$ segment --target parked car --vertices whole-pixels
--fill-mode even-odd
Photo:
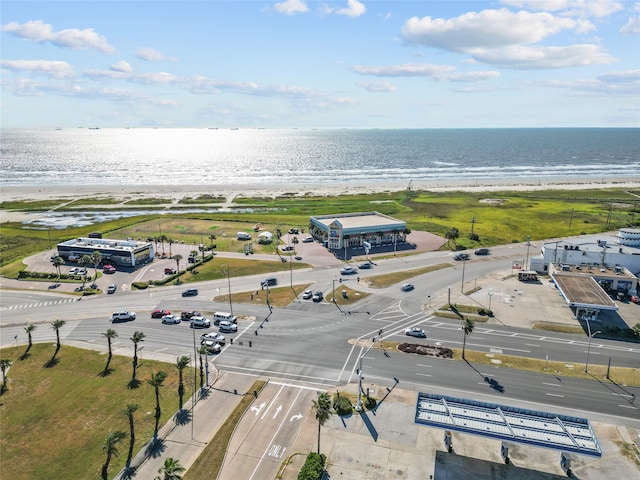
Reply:
[[[313,295],[313,294],[312,290],[308,289],[303,292],[302,297],[304,299],[311,299]]]
[[[222,332],[237,332],[237,325],[231,322],[227,321],[221,321],[218,326],[219,326],[219,331]]]
[[[312,243],[314,241],[313,237],[309,236],[307,236],[302,239],[303,244],[304,243]]]
[[[107,289],[107,293],[110,294],[114,294],[117,290],[117,288],[115,284],[110,284]]]
[[[103,266],[103,273],[106,274],[112,274],[116,272],[116,268],[111,265],[107,264]]]
[[[370,269],[372,268],[372,264],[370,262],[366,262],[361,264],[357,267],[360,269]]]
[[[182,292],[182,297],[197,296],[198,294],[198,290],[194,288],[190,288],[185,290]]]
[[[635,296],[631,296],[630,299],[631,302],[636,304],[640,304],[640,296],[639,296],[633,295]]]
[[[414,290],[414,285],[410,283],[406,283],[401,286],[401,291],[402,291],[406,292]]]
[[[206,341],[201,344],[206,348],[207,352],[207,353],[216,354],[220,353],[221,351],[221,346],[217,343],[213,341]]]
[[[202,334],[200,338],[201,344],[203,344],[208,341],[216,342],[217,343],[221,345],[223,345],[227,342],[224,336],[218,333],[214,332],[210,332]]]
[[[71,269],[70,267],[69,274],[77,274],[79,270],[79,267],[72,267]]]
[[[157,309],[151,312],[151,318],[161,318],[167,315],[171,315],[171,311],[166,310],[162,309]]]
[[[459,261],[467,260],[469,259],[469,255],[465,253],[460,253],[453,256],[454,260]]]
[[[162,323],[165,324],[177,324],[181,322],[181,318],[180,317],[176,315],[169,314],[162,317]]]
[[[290,245],[286,245],[286,246],[281,247],[281,249],[283,252],[292,251],[294,250],[294,247]]]
[[[176,270],[173,268],[165,268],[164,271],[165,274],[168,275],[176,274]]]
[[[210,320],[204,317],[200,316],[192,316],[190,319],[190,326],[193,328],[209,328],[211,324]]]
[[[87,275],[87,269],[85,268],[81,267],[79,268],[78,268],[76,273],[79,275]]]
[[[406,330],[405,333],[407,336],[411,336],[421,338],[426,338],[426,334],[424,330],[421,328],[417,327],[413,327]]]
[[[188,259],[188,263],[196,263],[197,259],[197,258],[193,256],[189,256]]]
[[[117,311],[112,314],[112,322],[127,321],[131,321],[136,319],[136,314],[135,312],[123,311]]]
[[[181,312],[181,319],[184,320],[189,320],[193,317],[197,316],[201,316],[200,312],[196,311],[185,311]]]
[[[322,302],[323,298],[323,292],[321,291],[317,291],[313,294],[312,298],[313,302],[319,303],[317,302]]]
[[[474,251],[476,252],[473,252],[477,255],[487,255],[489,254],[489,250],[486,248],[480,248]]]
[[[340,272],[343,275],[351,275],[357,273],[357,269],[354,267],[349,266],[342,268]]]

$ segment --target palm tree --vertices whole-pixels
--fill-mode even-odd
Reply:
[[[51,322],[51,328],[55,331],[56,335],[56,351],[57,351],[61,348],[59,332],[60,328],[62,328],[66,323],[66,321],[58,319],[57,319],[53,322]]]
[[[182,255],[178,254],[177,254],[173,257],[176,262],[177,266],[177,279],[176,283],[180,284],[180,262],[183,258]]]
[[[160,371],[151,375],[147,383],[153,387],[154,387],[156,401],[155,418],[155,425],[154,436],[157,436],[158,426],[161,413],[160,400],[160,387],[162,387],[167,375],[165,371]]]
[[[204,388],[205,375],[203,359],[203,355],[207,356],[207,349],[205,346],[201,346],[198,350],[199,358],[199,367],[200,385],[200,389]]]
[[[109,432],[106,438],[102,448],[103,451],[106,455],[106,460],[102,467],[102,480],[108,480],[108,470],[110,462],[112,457],[119,455],[118,446],[121,441],[124,437],[125,433],[121,431],[117,431],[113,432]]]
[[[318,422],[318,454],[320,454],[320,438],[321,426],[332,416],[330,398],[328,393],[324,392],[319,396],[317,400],[313,400],[313,407],[316,412],[315,417]]]
[[[108,351],[109,349],[108,359],[107,363],[105,367],[105,373],[108,369],[109,365],[112,358],[112,339],[118,337],[118,335],[116,331],[112,329],[109,329],[105,332],[101,334],[106,338],[107,338],[108,344]]]
[[[472,332],[474,328],[474,322],[471,318],[466,318],[464,323],[462,327],[462,329],[464,333],[463,341],[463,345],[462,358],[465,359],[465,358],[466,336],[472,333]]]
[[[456,239],[459,238],[459,231],[456,227],[452,227],[445,234],[445,239],[447,239],[447,243],[449,246],[452,239],[454,243],[455,246],[456,244]]]
[[[183,370],[189,365],[190,361],[190,356],[182,356],[177,358],[176,367],[179,371],[179,385],[178,389],[179,399],[179,408],[182,409],[183,405],[184,388],[183,379]]]
[[[56,256],[52,261],[52,262],[54,266],[57,270],[58,275],[58,279],[60,278],[61,274],[60,267],[64,264],[64,260],[62,257],[58,256]]]
[[[167,241],[169,245],[169,258],[172,258],[172,244],[176,242],[174,239],[170,238],[168,238]]]
[[[132,381],[134,381],[136,376],[136,371],[138,363],[138,343],[143,342],[145,337],[145,334],[139,331],[135,331],[130,339],[134,344],[133,372],[132,377]]]
[[[26,332],[28,335],[28,349],[30,349],[32,345],[32,333],[37,327],[37,326],[33,324],[30,324],[25,327],[24,328]]]
[[[127,404],[126,408],[122,411],[127,417],[129,422],[130,436],[129,448],[127,460],[126,465],[129,466],[131,461],[134,446],[135,442],[134,419],[133,414],[138,410],[138,404]]]
[[[83,275],[82,276],[83,282],[82,284],[83,290],[87,280],[87,277],[86,268],[93,263],[90,256],[88,255],[82,255],[80,259],[78,260],[78,264],[85,270],[85,274]]]
[[[7,375],[7,371],[12,364],[12,361],[8,359],[0,359],[0,369],[2,373],[3,379],[3,383],[1,389],[0,387],[0,392],[3,393],[7,390],[7,380],[6,382]]]
[[[164,257],[165,252],[164,251],[164,242],[168,239],[166,235],[162,234],[158,237],[158,239],[161,243],[162,249],[162,254]]]
[[[210,234],[208,238],[210,239],[210,245],[212,249],[213,247],[213,240],[215,240],[217,238],[215,234]]]
[[[91,262],[94,268],[94,283],[97,279],[97,266],[101,263],[102,259],[102,253],[96,250],[92,252],[90,256]]]
[[[185,468],[180,464],[178,460],[169,457],[166,458],[163,466],[157,471],[162,475],[155,477],[155,480],[181,480],[182,476],[179,474],[185,471]]]

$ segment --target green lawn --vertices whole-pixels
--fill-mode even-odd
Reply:
[[[55,362],[49,363],[55,350],[55,344],[34,344],[26,358],[21,359],[27,346],[1,349],[0,358],[14,361],[8,372],[8,389],[1,397],[0,419],[2,427],[2,438],[0,444],[0,478],[16,480],[51,479],[99,479],[101,465],[106,461],[101,448],[109,431],[123,430],[127,435],[119,447],[120,455],[111,461],[110,476],[124,467],[129,447],[129,423],[122,410],[129,404],[136,403],[140,406],[134,415],[136,434],[134,456],[153,435],[155,402],[154,390],[147,382],[153,372],[165,371],[168,375],[161,390],[161,427],[178,411],[178,371],[174,365],[143,359],[136,376],[140,383],[136,388],[128,388],[132,373],[131,358],[114,356],[110,365],[110,374],[102,376],[108,355],[63,345],[55,358]],[[186,398],[190,398],[193,381],[193,369],[184,370]]]

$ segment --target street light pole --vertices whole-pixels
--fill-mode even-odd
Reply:
[[[530,242],[531,237],[529,236],[527,236],[527,251],[525,265],[525,269],[528,270],[529,270],[528,263],[529,254]]]
[[[227,270],[228,290],[228,294],[229,298],[230,310],[231,315],[233,315],[233,311],[231,294],[230,281],[229,264],[227,264]]]
[[[591,339],[596,335],[602,333],[601,331],[597,331],[592,334],[591,332],[589,320],[587,318],[586,322],[587,322],[589,341],[588,339],[588,346],[587,355],[584,372],[588,374],[588,368],[590,351]]]
[[[358,372],[358,396],[356,405],[354,409],[358,412],[362,411],[362,363],[363,359],[374,345],[382,334],[382,330],[380,330],[379,334],[373,338],[372,343],[367,349],[360,357],[358,363],[359,363]]]
[[[464,280],[465,272],[466,260],[463,260],[462,278],[461,287],[461,293],[464,293]]]
[[[488,293],[489,299],[488,309],[491,310],[491,302],[493,294],[493,292],[490,292]]]

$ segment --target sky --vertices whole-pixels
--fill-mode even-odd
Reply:
[[[590,0],[402,1],[341,0],[337,1],[284,0],[280,1],[55,1],[3,0],[0,4],[0,118],[2,127],[36,128],[79,127],[367,128],[636,127],[640,127],[640,1]]]

